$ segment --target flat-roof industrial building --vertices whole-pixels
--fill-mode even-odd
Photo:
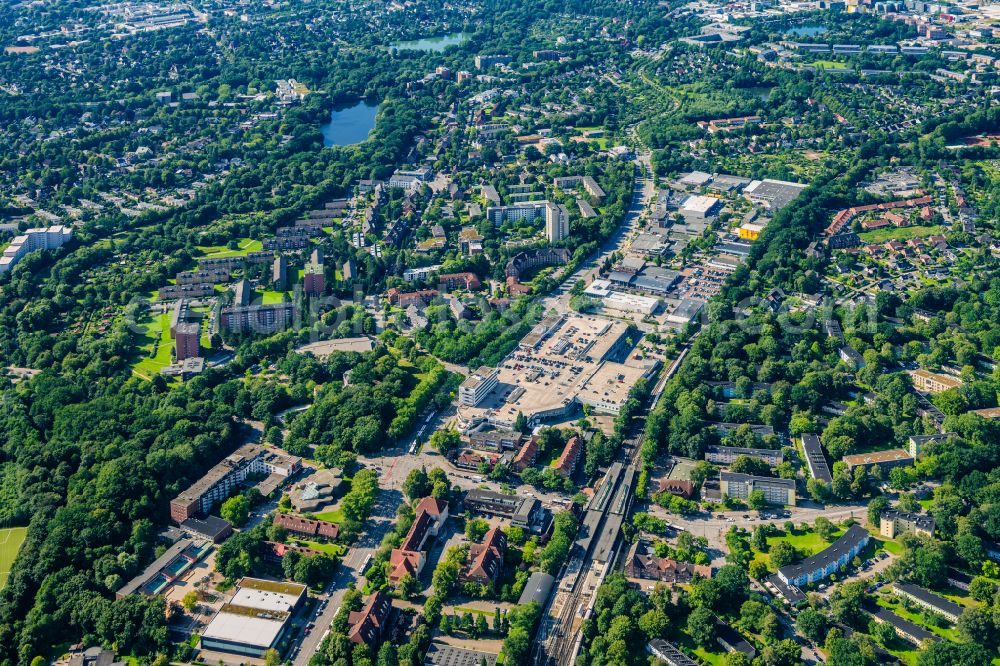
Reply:
[[[207,626],[201,637],[201,648],[255,657],[262,657],[267,650],[276,646],[289,626],[289,621],[301,605],[306,595],[306,585],[250,578],[244,578],[237,584],[236,593],[230,602],[223,605],[220,611]]]

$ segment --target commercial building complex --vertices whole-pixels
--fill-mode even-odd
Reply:
[[[201,648],[254,657],[262,657],[266,651],[278,645],[288,628],[292,617],[299,608],[306,596],[306,585],[249,578],[244,578],[237,584],[236,593],[230,602],[223,605],[220,611],[207,626],[201,637]]]
[[[552,521],[552,514],[540,501],[534,498],[510,495],[487,490],[473,489],[467,493],[463,503],[466,510],[492,516],[499,516],[511,519],[511,524],[524,530],[529,534],[541,537],[546,537],[551,529]]]
[[[533,425],[570,414],[580,405],[588,405],[595,414],[616,415],[627,400],[632,387],[639,379],[651,376],[659,366],[657,361],[631,358],[630,352],[637,338],[625,323],[600,317],[573,314],[547,317],[534,327],[496,369],[480,369],[464,382],[459,392],[459,429],[464,432],[474,431],[486,423],[501,429],[512,429],[520,413]]]
[[[765,207],[775,212],[785,207],[797,198],[807,185],[798,183],[769,179],[751,181],[743,191],[743,195],[752,202]]]
[[[779,569],[778,576],[786,585],[800,586],[816,582],[837,571],[848,564],[870,542],[870,535],[868,531],[859,525],[853,525],[840,537],[824,550],[796,564],[789,565]]]
[[[769,504],[794,506],[796,501],[795,480],[765,477],[722,471],[720,475],[720,491],[723,496],[746,500],[756,490],[763,492],[765,499]]]
[[[482,366],[463,381],[459,388],[459,404],[467,406],[476,406],[498,385],[498,369]]]

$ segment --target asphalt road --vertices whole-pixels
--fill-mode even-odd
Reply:
[[[687,517],[669,513],[661,507],[650,504],[646,509],[650,514],[663,519],[689,532],[695,536],[704,536],[708,541],[710,550],[725,553],[725,535],[731,527],[738,526],[751,530],[758,524],[769,523],[781,528],[785,522],[790,520],[797,525],[814,522],[817,517],[823,516],[835,523],[852,517],[861,522],[865,522],[867,509],[864,504],[827,505],[829,506],[813,505],[790,507],[785,509],[791,514],[791,518],[760,519],[757,512],[745,510],[722,512],[715,512],[710,515],[702,513]],[[726,517],[721,519],[715,517],[720,513]],[[750,515],[750,519],[744,519],[742,515]],[[773,510],[764,512],[773,515]]]
[[[587,284],[596,276],[602,263],[615,252],[624,248],[638,229],[641,218],[655,195],[655,185],[652,177],[651,154],[643,151],[635,159],[638,169],[634,180],[632,200],[624,220],[593,256],[582,263],[575,273],[565,278],[560,287],[542,301],[546,309],[555,308],[563,312],[569,310],[570,290],[576,282],[583,280]]]
[[[343,601],[344,596],[351,583],[355,583],[359,589],[364,583],[361,569],[369,557],[373,555],[385,535],[392,527],[400,500],[399,492],[383,489],[379,492],[378,499],[371,516],[366,523],[367,529],[343,558],[341,564],[325,594],[329,595],[329,600],[324,610],[311,620],[316,624],[309,635],[303,637],[298,645],[298,652],[293,662],[294,666],[307,666],[312,656],[319,647]]]

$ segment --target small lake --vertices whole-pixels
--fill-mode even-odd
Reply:
[[[805,26],[799,26],[788,30],[786,34],[797,36],[817,36],[829,32],[827,27],[819,25],[807,25]]]
[[[752,87],[742,89],[745,94],[756,98],[762,101],[768,101],[771,93],[771,88],[764,86],[754,86]]]
[[[440,52],[453,45],[459,45],[468,40],[470,36],[468,33],[461,32],[451,34],[406,41],[395,42],[389,46],[398,50],[411,50],[431,52]]]
[[[357,144],[366,140],[375,125],[375,120],[379,105],[360,102],[352,106],[336,108],[331,112],[329,121],[320,127],[323,138],[324,146],[341,146]]]

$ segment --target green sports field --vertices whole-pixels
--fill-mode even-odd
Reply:
[[[27,527],[16,527],[14,528],[0,529],[0,590],[4,587],[16,556],[22,544],[26,537]]]

